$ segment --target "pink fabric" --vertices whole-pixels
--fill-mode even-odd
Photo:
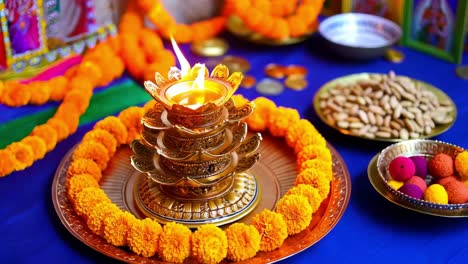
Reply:
[[[43,80],[47,80],[54,77],[59,75],[63,75],[66,71],[66,70],[75,65],[81,62],[82,58],[82,56],[81,55],[77,55],[62,60],[53,65],[42,72],[28,79],[21,81],[24,83],[28,83],[34,81]]]

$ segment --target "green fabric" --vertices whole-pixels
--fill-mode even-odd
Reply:
[[[80,125],[87,124],[117,113],[130,106],[139,105],[144,103],[151,99],[151,96],[131,79],[112,86],[98,93],[94,94],[91,99],[90,104],[86,112],[80,117]],[[56,107],[46,110],[17,119],[1,125],[0,128],[0,148],[4,148],[11,143],[20,140],[29,134],[35,126],[46,122],[56,112]]]

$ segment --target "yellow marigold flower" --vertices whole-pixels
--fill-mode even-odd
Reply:
[[[276,205],[275,210],[276,212],[281,214],[286,222],[288,234],[291,235],[296,234],[302,231],[308,227],[312,219],[312,209],[306,197],[300,195],[294,194],[290,194],[284,196],[280,199]]]
[[[8,145],[6,149],[10,151],[13,155],[15,158],[15,170],[19,171],[24,169],[32,165],[34,161],[34,154],[31,146],[24,143],[19,142],[15,142],[9,145]]]
[[[94,187],[99,188],[99,184],[93,176],[89,174],[84,173],[82,174],[73,175],[72,177],[68,178],[66,184],[68,197],[71,201],[75,201],[75,196],[85,188],[90,187]]]
[[[7,149],[0,149],[0,177],[4,177],[4,176],[8,175],[14,171],[16,162],[14,154],[9,150]]]
[[[183,263],[186,258],[189,257],[191,249],[191,240],[192,232],[188,227],[178,223],[174,222],[170,222],[165,224],[159,238],[159,244],[158,253],[162,260],[168,262],[179,263]]]
[[[304,184],[300,184],[296,186],[287,191],[286,195],[293,195],[291,194],[304,196],[308,201],[311,207],[312,211],[312,213],[315,213],[319,208],[323,200],[317,188],[316,188],[311,185]]]
[[[151,257],[156,254],[159,242],[159,236],[162,231],[162,227],[155,221],[149,218],[144,219],[136,221],[132,226],[129,232],[128,237],[128,245],[131,250],[135,253],[142,256],[147,257]]]
[[[42,159],[45,155],[47,151],[46,145],[45,141],[41,138],[37,136],[27,136],[21,140],[21,142],[31,147],[33,152],[33,156],[34,160]]]
[[[132,128],[137,130],[141,132],[143,128],[143,123],[142,125],[141,118],[142,118],[144,113],[144,109],[140,107],[135,106],[131,106],[124,110],[119,113],[118,117],[128,130]]]
[[[13,107],[17,107],[26,105],[29,101],[31,97],[31,95],[30,91],[27,86],[23,84],[16,81],[6,81],[4,84],[4,89],[2,98],[3,103],[8,106]]]
[[[53,127],[51,125],[47,124],[41,124],[43,125],[36,126],[33,130],[31,134],[33,136],[37,136],[41,138],[45,141],[47,149],[47,151],[50,151],[54,149],[57,143],[57,139],[58,137],[57,133]]]
[[[303,150],[306,147],[311,145],[315,145],[323,147],[326,147],[327,143],[325,139],[321,134],[310,131],[307,131],[307,132],[301,135],[296,142],[296,144],[294,148],[294,150],[296,154]]]
[[[87,221],[87,225],[90,230],[94,233],[102,237],[104,234],[104,222],[107,216],[114,212],[119,212],[120,210],[117,205],[111,202],[104,201],[97,204],[97,205],[92,208],[91,212],[88,216]]]
[[[468,151],[463,151],[457,155],[454,162],[456,171],[457,171],[460,177],[463,181],[468,180]]]
[[[94,160],[101,170],[105,170],[109,161],[110,157],[109,158],[108,152],[106,148],[103,144],[93,141],[88,141],[84,142],[81,142],[76,149],[73,154],[72,159],[74,161],[81,158]]]
[[[89,215],[94,207],[99,203],[104,201],[111,202],[109,198],[101,188],[97,187],[88,187],[83,189],[75,195],[75,202],[74,200],[75,211],[78,215],[83,217],[86,219]]]
[[[101,170],[96,162],[95,162],[91,159],[85,159],[81,158],[79,159],[73,160],[70,164],[67,171],[67,177],[72,177],[75,175],[84,174],[88,174],[94,177],[94,179],[98,182],[99,182],[102,176],[102,174]]]
[[[248,225],[241,223],[234,223],[228,227],[225,231],[228,242],[227,258],[232,261],[242,261],[254,257],[260,248],[260,235],[258,231],[254,226]]]
[[[80,115],[84,113],[87,109],[89,105],[91,97],[92,97],[92,91],[90,90],[72,90],[67,93],[64,98],[64,103],[73,104]]]
[[[297,167],[300,167],[305,161],[310,160],[317,159],[322,160],[331,164],[332,160],[332,156],[330,151],[327,147],[318,145],[307,145],[298,153],[297,154],[297,160],[296,158]]]
[[[281,214],[264,209],[261,213],[257,214],[252,218],[251,225],[255,227],[258,231],[261,237],[260,246],[260,251],[271,251],[281,246],[288,235],[286,222]]]
[[[240,94],[234,94],[231,98],[235,106],[238,107],[243,105],[247,103],[248,101],[247,99]]]
[[[113,157],[116,151],[117,146],[117,142],[115,138],[112,134],[105,130],[98,128],[90,131],[85,134],[82,140],[83,142],[94,141],[100,143],[105,146],[108,152],[109,157]]]
[[[300,119],[300,115],[296,109],[281,107],[279,107],[271,112],[270,117],[268,121],[268,126],[270,133],[274,136],[281,137],[285,136],[290,125]]]
[[[311,169],[307,169],[300,173],[299,173],[295,181],[295,185],[304,184],[308,184],[318,189],[320,196],[324,199],[327,197],[330,191],[330,181],[329,176],[328,174],[323,172],[323,171]]]
[[[272,101],[264,97],[258,97],[252,101],[255,105],[255,111],[250,116],[245,119],[250,129],[256,131],[262,131],[266,129],[272,111],[276,109],[276,104]]]
[[[302,135],[307,134],[319,134],[319,133],[313,125],[306,119],[301,119],[299,120],[295,120],[297,121],[291,123],[287,130],[285,137],[285,139],[289,147],[295,148],[296,142],[300,139]]]
[[[201,226],[193,233],[192,238],[192,249],[193,255],[196,260],[201,263],[205,263],[209,264],[221,262],[227,255],[228,242],[225,234],[222,229],[212,224],[206,224]]]
[[[332,162],[326,161],[322,159],[314,158],[316,159],[312,159],[306,160],[299,165],[298,171],[299,173],[307,169],[312,168],[310,169],[321,170],[327,172],[331,175],[333,175]]]
[[[106,130],[112,134],[116,139],[118,144],[122,144],[126,143],[127,138],[128,134],[127,130],[125,126],[118,117],[113,116],[109,116],[100,121],[99,121],[95,124],[94,128],[100,128]]]
[[[63,140],[69,136],[69,127],[68,127],[66,122],[58,118],[54,117],[47,121],[47,124],[53,127],[57,133],[57,141],[59,142]]]
[[[120,211],[112,211],[105,219],[103,224],[104,228],[103,236],[106,241],[111,244],[115,246],[123,246],[127,245],[128,234],[134,222],[138,221],[130,212],[124,211],[118,210]]]
[[[50,94],[50,99],[54,101],[61,101],[64,97],[67,91],[67,85],[68,79],[64,76],[58,76],[48,80],[49,85],[51,89]]]
[[[27,84],[31,94],[30,103],[33,104],[37,105],[41,105],[45,103],[49,100],[50,92],[50,88],[47,82],[41,81],[37,81]]]

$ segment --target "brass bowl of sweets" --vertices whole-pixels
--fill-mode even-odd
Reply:
[[[389,198],[397,204],[412,210],[433,215],[453,217],[463,217],[468,216],[468,162],[468,152],[462,148],[453,144],[436,140],[422,139],[414,139],[392,144],[381,151],[376,160],[377,179],[390,194]]]

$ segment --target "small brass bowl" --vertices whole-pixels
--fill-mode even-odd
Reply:
[[[440,215],[455,216],[461,211],[465,212],[468,208],[468,203],[458,204],[441,204],[429,202],[421,199],[417,199],[407,195],[391,187],[388,183],[392,178],[389,172],[389,163],[395,158],[399,156],[411,157],[412,156],[423,156],[428,160],[439,153],[444,153],[455,159],[458,153],[462,152],[465,150],[458,146],[448,143],[436,140],[420,139],[414,139],[400,142],[391,145],[382,150],[377,159],[377,170],[380,178],[391,193],[400,200],[405,203],[406,207],[410,207],[415,210]],[[426,182],[429,186],[432,182],[432,175],[427,175]]]

